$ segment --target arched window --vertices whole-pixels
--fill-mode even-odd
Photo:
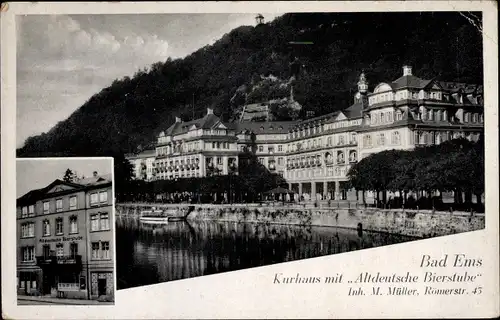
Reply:
[[[392,133],[392,138],[391,140],[392,144],[397,145],[401,144],[400,143],[400,135],[399,131],[396,131]]]
[[[426,112],[427,114],[425,107],[421,106],[423,107],[420,107],[420,116],[421,120],[427,120],[427,116]]]
[[[378,145],[385,145],[385,136],[382,132],[380,135],[379,133],[378,140]]]
[[[424,132],[420,132],[419,130],[418,135],[418,140],[419,144],[425,144],[426,142],[426,133]]]
[[[355,150],[351,150],[349,154],[349,162],[356,162],[357,160],[357,155]]]
[[[44,220],[43,223],[43,235],[45,236],[49,236],[51,233],[50,227],[50,223],[49,220]]]
[[[345,141],[344,142],[344,137],[343,135],[339,135],[338,140],[338,144],[340,145],[344,145]]]
[[[345,159],[344,154],[342,151],[338,151],[337,156],[337,162],[338,164],[342,164],[345,163]]]
[[[365,148],[366,147],[370,147],[372,145],[371,136],[372,135],[369,134],[365,135],[363,139],[364,143]]]
[[[325,155],[325,160],[326,164],[332,164],[333,162],[333,158],[331,153],[330,152],[326,152]]]
[[[327,139],[327,146],[331,146],[332,144],[332,139],[333,138],[329,137]]]
[[[350,144],[355,144],[357,141],[357,135],[354,131],[352,134],[351,132]]]

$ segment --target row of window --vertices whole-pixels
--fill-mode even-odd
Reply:
[[[324,170],[321,169],[317,170],[302,170],[288,171],[285,177],[289,179],[298,178],[313,178],[336,177],[344,177],[350,168],[345,168],[335,167],[331,167]]]
[[[401,137],[399,131],[396,131],[392,132],[391,137],[390,144],[393,145],[400,145],[401,143]],[[385,133],[378,133],[380,134],[376,134],[376,145],[379,146],[383,146],[387,144]],[[365,134],[363,137],[363,147],[367,148],[373,146],[372,138],[372,134]]]
[[[101,231],[110,229],[110,218],[108,213],[99,213],[90,215],[90,231]],[[35,236],[35,222],[28,222],[21,224],[21,238],[29,238]],[[64,217],[59,217],[54,220],[55,225],[54,235],[64,235]],[[77,216],[72,216],[68,218],[69,224],[69,228],[68,233],[71,234],[79,233],[78,226]],[[42,222],[42,230],[43,236],[50,236],[52,233],[51,223],[49,219],[44,219]]]
[[[373,113],[369,116],[365,117],[366,121],[365,121],[367,124],[376,125],[390,124],[390,123],[394,122],[393,113],[395,112],[391,111],[386,111],[388,112],[381,112]],[[396,114],[396,121],[401,121],[403,116],[401,111],[397,111]]]
[[[415,131],[413,137],[415,144],[429,145],[432,144],[439,144],[447,140],[461,138],[459,137],[465,138],[471,141],[478,141],[480,134],[478,133],[468,133],[455,131],[453,132],[449,131],[435,132]]]
[[[289,138],[294,139],[304,137],[321,133],[325,131],[325,130],[343,128],[352,126],[359,125],[359,120],[346,120],[344,121],[336,121],[336,122],[324,125],[324,124],[319,125],[298,130],[293,131],[289,134]]]
[[[108,260],[111,258],[110,253],[110,241],[98,241],[91,243],[91,259],[96,260]],[[64,243],[57,243],[55,251],[51,250],[51,245],[44,245],[42,249],[44,259],[47,259],[53,256],[57,257],[56,258],[65,256],[64,247]],[[21,248],[21,261],[26,262],[33,262],[35,259],[35,246],[25,246]],[[69,243],[69,256],[75,258],[78,254],[78,243]]]
[[[58,235],[63,235],[64,233],[64,221],[62,217],[60,217],[55,219],[55,234]],[[69,234],[73,234],[78,233],[78,228],[77,217],[72,215],[69,219]],[[47,218],[42,222],[43,230],[43,236],[50,236],[51,234],[51,227],[50,222]]]
[[[55,200],[55,212],[60,212],[64,211],[64,200],[68,199],[69,203],[69,210],[74,210],[78,209],[77,198],[76,196],[71,196],[65,199],[61,198]],[[103,191],[90,194],[90,205],[93,206],[101,204],[107,203],[108,199],[108,195],[107,191]],[[29,217],[35,215],[35,207],[36,206],[32,205],[22,207],[21,212],[21,217]],[[50,206],[50,201],[43,201],[43,214],[47,214],[52,213]]]
[[[357,144],[357,133],[353,132],[348,135],[349,139],[347,141],[347,136],[343,134],[341,135],[337,135],[336,137],[330,136],[326,138],[326,147],[339,146],[350,144]],[[291,152],[310,149],[319,148],[323,147],[323,139],[320,138],[316,139],[303,142],[299,142],[295,144],[290,144],[290,150]],[[334,144],[334,137],[335,139],[336,140]]]
[[[273,153],[275,152],[275,146],[267,146],[267,152],[272,154]],[[263,153],[265,149],[265,146],[263,145],[259,145],[258,148],[258,152]],[[278,145],[278,149],[277,147],[278,152],[283,152],[283,145]],[[243,148],[244,148],[244,146],[240,146]]]
[[[287,160],[287,166],[303,166],[309,164],[309,165],[318,164],[322,164],[323,160],[320,154],[308,156],[299,157],[295,157]],[[345,158],[344,151],[337,151],[335,159],[337,164],[345,164]],[[325,164],[334,164],[334,157],[332,153],[326,152],[323,157]],[[349,162],[357,162],[357,154],[355,150],[350,150],[348,154],[349,154]]]
[[[282,157],[278,157],[277,160],[277,164],[279,165],[283,165],[284,163],[284,158]],[[268,163],[270,164],[272,163],[273,165],[276,161],[275,158],[271,157],[270,159],[269,157]],[[258,158],[258,159],[261,164],[265,165],[265,158],[263,157]]]
[[[441,92],[437,91],[426,92],[422,90],[419,92],[403,90],[404,91],[399,91],[395,93],[391,92],[387,92],[370,96],[369,99],[369,105],[380,103],[388,101],[397,101],[405,99],[424,99],[441,100],[443,96]]]
[[[189,172],[187,173],[182,173],[180,174],[176,173],[175,175],[169,174],[160,174],[154,177],[153,180],[154,180],[175,179],[180,178],[200,177],[200,173],[198,172],[191,174]]]

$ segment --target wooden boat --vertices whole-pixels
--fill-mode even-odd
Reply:
[[[169,220],[168,221],[168,217],[155,217],[141,216],[139,220],[144,223],[167,224]]]
[[[150,223],[166,223],[168,222],[168,218],[165,213],[161,210],[155,210],[154,208],[151,210],[142,211],[139,219],[141,222]]]

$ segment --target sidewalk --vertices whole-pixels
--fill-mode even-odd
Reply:
[[[21,301],[29,303],[29,302],[33,302],[39,304],[41,303],[46,304],[75,305],[114,305],[114,302],[100,302],[96,300],[83,300],[77,299],[55,298],[49,297],[27,296],[22,296],[18,295],[18,302]]]

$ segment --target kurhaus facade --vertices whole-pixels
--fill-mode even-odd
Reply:
[[[357,84],[358,90],[354,96],[354,104],[343,110],[298,122],[252,122],[224,123],[209,110],[204,118],[186,122],[179,119],[158,137],[155,162],[152,171],[155,179],[165,179],[206,176],[212,174],[227,174],[237,171],[238,155],[252,140],[255,144],[254,151],[261,162],[271,171],[283,175],[289,183],[290,188],[306,198],[345,200],[357,200],[360,196],[347,188],[347,173],[353,164],[372,153],[393,149],[410,149],[424,145],[438,144],[447,140],[463,137],[476,142],[484,128],[483,86],[475,85],[427,80],[414,76],[410,66],[404,66],[402,76],[394,81],[378,84],[371,93],[368,89],[368,83],[363,72]]]
[[[72,182],[56,180],[45,188],[32,190],[17,200],[17,259],[18,295],[45,295],[84,299],[96,299],[103,296],[108,300],[114,298],[114,240],[112,216],[113,197],[111,175],[99,176],[96,171],[93,177]]]

